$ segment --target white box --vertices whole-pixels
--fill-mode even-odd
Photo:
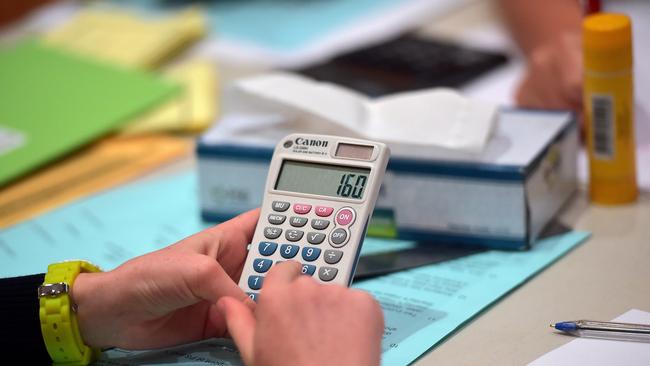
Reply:
[[[434,147],[390,144],[392,154],[373,217],[368,231],[369,235],[424,241],[442,241],[504,249],[527,249],[572,194],[577,186],[576,167],[578,144],[578,128],[572,113],[510,109],[500,111],[495,132],[482,154],[474,154],[446,151]],[[261,204],[265,181],[273,147],[279,139],[292,132],[310,132],[288,128],[274,119],[262,118],[257,121],[226,120],[221,122],[201,137],[197,145],[201,208],[203,218],[210,221],[223,221]]]

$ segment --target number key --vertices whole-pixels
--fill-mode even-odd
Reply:
[[[307,275],[312,276],[315,272],[316,268],[314,265],[304,264],[303,264],[301,269],[301,273],[304,275]]]
[[[259,273],[263,273],[268,271],[271,266],[273,262],[272,260],[268,259],[255,259],[253,265],[254,270]]]
[[[302,257],[305,261],[309,261],[310,262],[315,260],[319,257],[321,250],[321,249],[313,247],[304,247],[302,250]]]
[[[260,242],[259,245],[259,253],[265,256],[269,256],[272,255],[275,251],[277,247],[277,244],[273,242]]]
[[[264,277],[262,276],[249,276],[248,281],[248,287],[254,290],[258,290],[261,289],[263,283]]]
[[[299,248],[297,245],[286,244],[282,244],[280,248],[280,253],[283,258],[290,259],[294,257],[295,257],[298,252]]]

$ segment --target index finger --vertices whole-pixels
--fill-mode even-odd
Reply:
[[[266,278],[264,282],[264,288],[268,288],[290,283],[297,278],[301,276],[301,266],[298,262],[292,261],[287,261],[274,266],[270,271]]]

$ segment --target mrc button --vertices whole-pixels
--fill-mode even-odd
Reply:
[[[354,222],[355,218],[355,213],[353,209],[348,207],[344,207],[337,212],[335,218],[337,224],[341,226],[346,226],[350,225]]]

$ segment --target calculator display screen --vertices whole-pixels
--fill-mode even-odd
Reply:
[[[276,190],[304,193],[334,197],[338,197],[356,199],[362,199],[370,172],[370,168],[361,168],[315,163],[311,163],[288,160],[284,160],[278,177],[275,186]]]

